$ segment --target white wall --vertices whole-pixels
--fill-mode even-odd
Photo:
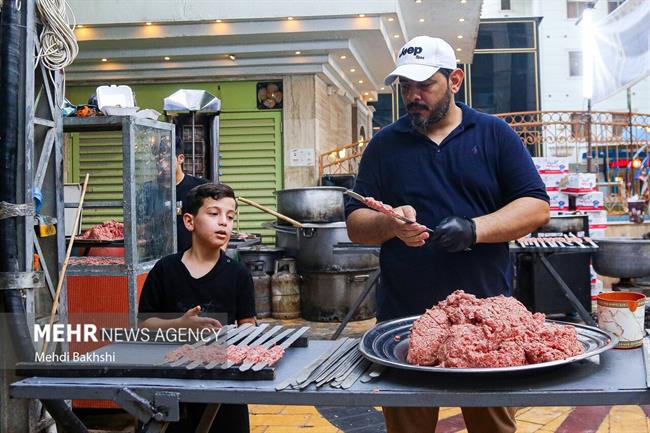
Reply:
[[[500,0],[484,0],[481,18],[529,17],[534,16],[542,17],[539,29],[540,89],[540,105],[542,110],[550,111],[557,110],[587,110],[586,101],[582,96],[582,77],[569,77],[569,51],[581,51],[580,27],[575,25],[575,19],[567,19],[566,0],[511,0],[511,11],[500,11]],[[646,78],[632,87],[632,111],[642,113],[650,113],[650,78]],[[606,111],[627,111],[626,92],[622,91],[610,98],[592,106],[593,110]],[[594,21],[607,15],[607,0],[595,2]]]

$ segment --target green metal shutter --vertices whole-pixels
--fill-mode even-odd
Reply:
[[[88,189],[86,194],[85,201],[122,201],[123,196],[122,173],[122,163],[123,159],[122,138],[121,132],[86,132],[79,134],[73,134],[74,149],[78,149],[78,162],[73,165],[79,182],[83,182],[86,173],[90,173]],[[123,222],[123,208],[104,208],[98,209],[84,208],[82,230],[111,219]]]
[[[230,185],[235,191],[236,195],[247,198],[276,211],[276,200],[273,192],[282,188],[282,151],[281,128],[281,112],[261,112],[222,113],[220,117],[219,146],[220,155],[219,166],[220,173],[219,182]],[[261,233],[265,244],[275,244],[275,231],[261,228],[261,222],[274,220],[274,217],[253,207],[240,204],[240,231],[250,233]]]

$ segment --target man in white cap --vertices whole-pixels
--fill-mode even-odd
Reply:
[[[458,289],[483,297],[512,294],[512,271],[507,242],[522,236],[545,224],[549,218],[549,198],[528,152],[515,132],[503,120],[476,111],[454,99],[461,86],[465,74],[457,66],[453,48],[443,40],[421,35],[408,42],[397,54],[397,68],[384,80],[388,86],[397,79],[408,114],[380,131],[373,137],[363,155],[354,188],[357,193],[374,198],[392,206],[400,214],[419,222],[406,224],[386,215],[367,208],[351,199],[346,204],[348,234],[353,242],[381,245],[381,283],[377,291],[377,318],[381,321],[420,314]],[[438,419],[438,408],[416,408],[384,407],[384,414],[388,433],[433,433]],[[511,433],[516,431],[513,408],[462,408],[469,433]],[[425,230],[434,226],[433,235]]]

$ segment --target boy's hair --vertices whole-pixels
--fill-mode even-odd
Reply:
[[[196,216],[205,199],[210,198],[217,200],[224,198],[231,198],[235,200],[235,204],[237,205],[235,194],[231,187],[225,184],[206,183],[197,186],[191,189],[187,194],[182,206],[182,214],[189,213]]]

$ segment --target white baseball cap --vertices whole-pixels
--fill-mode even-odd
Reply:
[[[453,48],[448,43],[441,39],[427,36],[417,36],[404,45],[398,53],[396,67],[385,79],[385,85],[391,85],[396,78],[401,77],[420,82],[428,79],[441,68],[450,69],[457,69],[456,58]]]

